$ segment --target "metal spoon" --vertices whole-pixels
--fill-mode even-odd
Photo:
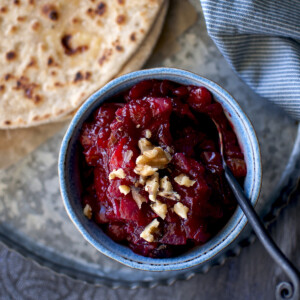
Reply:
[[[299,289],[300,283],[300,273],[289,260],[282,252],[276,244],[264,226],[262,222],[257,214],[254,209],[249,200],[246,196],[242,188],[235,178],[227,165],[224,157],[223,144],[223,139],[221,130],[219,125],[214,119],[213,121],[219,133],[220,151],[222,159],[223,167],[225,172],[225,176],[239,205],[243,211],[257,236],[269,254],[273,259],[283,270],[292,282],[282,282],[277,285],[276,290],[276,300],[289,299],[296,300],[300,299]]]

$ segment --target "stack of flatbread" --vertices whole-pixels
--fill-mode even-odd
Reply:
[[[149,56],[161,30],[168,6],[168,0],[49,0],[0,0],[0,56],[0,128],[4,129],[22,127],[28,127],[64,119],[79,107],[87,98],[91,94],[113,78],[120,75],[140,68]]]

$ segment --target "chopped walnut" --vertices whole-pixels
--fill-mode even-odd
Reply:
[[[171,191],[169,192],[158,192],[158,195],[165,198],[175,201],[180,201],[181,197],[180,196],[177,192]]]
[[[173,191],[173,188],[171,182],[170,182],[168,177],[166,176],[164,176],[164,177],[160,179],[160,187],[163,192],[169,192]]]
[[[189,208],[181,203],[179,202],[174,205],[174,212],[182,218],[187,219],[187,214],[189,210]]]
[[[171,155],[160,147],[156,147],[150,142],[145,138],[141,138],[138,143],[139,148],[142,154],[136,158],[136,166],[134,170],[136,174],[140,175],[139,181],[135,184],[136,188],[139,184],[144,185],[145,183],[145,189],[149,194],[149,199],[154,202],[156,201],[157,194],[163,197],[174,200],[180,200],[180,195],[174,192],[171,184],[167,176],[166,176],[160,180],[157,170],[166,168],[168,164],[172,159]],[[163,213],[158,209],[164,207],[165,210],[167,210],[167,206],[159,202],[162,205],[156,204],[158,203],[152,205],[153,209],[157,209],[163,218],[167,212]],[[151,134],[150,130],[147,129],[145,134],[149,138]],[[144,177],[148,177],[151,176],[148,180]],[[161,191],[159,192],[160,187]]]
[[[146,198],[144,197],[140,194],[138,189],[134,187],[131,188],[132,196],[134,200],[137,204],[139,208],[140,209],[141,209],[142,203],[147,202]]]
[[[120,168],[117,170],[113,170],[109,175],[109,180],[111,180],[117,178],[124,179],[126,176],[124,171],[122,171],[124,170]]]
[[[140,176],[139,179],[138,183],[141,185],[145,185],[146,183],[146,177],[142,176]]]
[[[141,155],[137,157],[136,162],[136,166],[134,170],[135,173],[144,176],[150,176],[159,169],[161,169],[165,168],[168,163],[169,163],[171,159],[171,155],[160,147],[156,147],[151,144],[147,139],[143,138],[139,140],[138,145],[142,153]]]
[[[136,163],[137,165],[142,164],[146,164],[161,169],[165,168],[167,164],[171,161],[171,157],[169,153],[165,151],[160,147],[155,147],[151,150],[144,151],[142,155],[138,156]]]
[[[140,237],[149,242],[153,242],[154,240],[153,232],[154,233],[155,233],[159,225],[159,221],[156,219],[155,219],[150,223],[148,224],[140,235]]]
[[[190,187],[194,185],[196,181],[194,180],[189,180],[191,179],[187,176],[183,174],[180,174],[180,175],[174,178],[175,182],[179,184],[180,185],[188,187]]]
[[[147,165],[137,165],[134,170],[135,173],[144,177],[150,176],[154,174],[158,169]]]
[[[138,182],[137,180],[135,183],[135,187],[138,187],[139,185],[143,186],[147,183],[146,182],[147,177],[143,176],[139,176]]]
[[[165,219],[167,212],[167,205],[157,200],[156,199],[155,203],[151,204],[151,207],[156,214],[163,219]]]
[[[160,196],[171,200],[178,201],[181,199],[180,195],[176,192],[173,189],[172,185],[167,176],[164,176],[160,181],[160,187],[161,191],[157,194]]]
[[[151,201],[155,201],[156,199],[157,193],[159,189],[159,175],[156,171],[146,182],[145,190],[149,193],[149,198]]]
[[[145,131],[145,137],[148,139],[150,139],[152,135],[151,131],[148,129]]]
[[[146,139],[145,138],[141,138],[138,142],[138,146],[142,153],[148,150],[150,150],[154,148],[154,147],[151,142],[150,142]]]
[[[129,192],[130,194],[130,187],[126,185],[120,185],[119,188],[119,190],[122,194],[127,195]]]
[[[92,217],[92,209],[90,205],[88,204],[86,204],[83,210],[84,215],[89,219],[93,218]]]
[[[142,125],[138,124],[137,123],[136,128],[140,128],[140,126]]]

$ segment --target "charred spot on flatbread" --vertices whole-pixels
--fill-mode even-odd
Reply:
[[[72,20],[73,25],[74,24],[78,24],[81,23],[82,20],[78,17],[74,17]]]
[[[33,57],[31,57],[31,58],[28,64],[27,63],[27,68],[28,68],[32,67],[36,65],[36,59]]]
[[[56,87],[62,87],[65,85],[63,83],[59,82],[55,82],[54,85]]]
[[[34,21],[31,26],[32,30],[37,31],[40,27],[40,23],[38,21]]]
[[[35,92],[35,88],[36,90],[39,86],[38,84],[31,82],[30,82],[28,78],[24,76],[22,76],[17,80],[16,85],[14,88],[16,90],[23,90],[25,98],[32,100],[35,104],[37,104],[42,101],[42,97],[36,93]]]
[[[52,57],[50,56],[48,59],[47,65],[50,66],[52,65],[54,61]]]
[[[116,45],[115,47],[117,51],[121,52],[124,51],[124,47],[120,45]]]
[[[97,6],[95,10],[95,14],[102,16],[106,12],[107,8],[106,3],[102,2],[100,2]]]
[[[59,67],[59,64],[55,62],[52,56],[49,56],[47,61],[47,65],[50,67]]]
[[[117,16],[116,21],[117,24],[122,25],[124,24],[126,20],[126,16],[123,14],[121,14]]]
[[[112,54],[113,53],[112,49],[105,49],[103,55],[99,58],[98,62],[101,67],[105,62],[106,61],[107,61]]]
[[[74,83],[75,83],[79,81],[85,80],[89,80],[91,76],[91,72],[87,71],[84,75],[81,71],[78,71],[75,75],[73,82]]]
[[[73,81],[75,83],[78,81],[80,81],[84,79],[84,78],[83,74],[79,71],[75,74],[75,77]]]
[[[4,14],[8,12],[8,10],[6,6],[2,6],[4,7],[0,7],[0,13],[4,13]]]
[[[9,33],[12,34],[16,33],[18,29],[18,26],[14,25],[11,25],[10,30],[9,28]]]
[[[8,61],[12,61],[12,60],[16,59],[17,55],[16,52],[11,50],[12,51],[7,52],[6,54],[6,58]]]
[[[13,78],[13,76],[9,73],[8,73],[4,75],[4,80],[7,81]]]
[[[53,21],[57,21],[59,17],[59,15],[57,7],[53,4],[46,4],[42,6],[42,13],[46,16],[51,20]]]
[[[18,22],[22,22],[26,21],[26,16],[18,16],[17,19]]]
[[[91,78],[92,74],[91,72],[87,71],[85,74],[85,80],[89,80]]]
[[[71,34],[67,34],[62,37],[61,42],[64,49],[64,53],[67,55],[73,55],[84,52],[84,51],[88,50],[88,46],[86,45],[81,45],[75,48],[72,48],[71,43],[72,36]]]
[[[136,34],[134,31],[132,34],[131,32],[130,39],[130,40],[134,42],[135,40],[136,42]]]

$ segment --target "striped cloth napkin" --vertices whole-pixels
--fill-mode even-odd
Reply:
[[[219,49],[234,69],[246,83],[260,95],[274,102],[284,109],[289,115],[300,121],[300,0],[201,0],[201,2],[209,34]]]

